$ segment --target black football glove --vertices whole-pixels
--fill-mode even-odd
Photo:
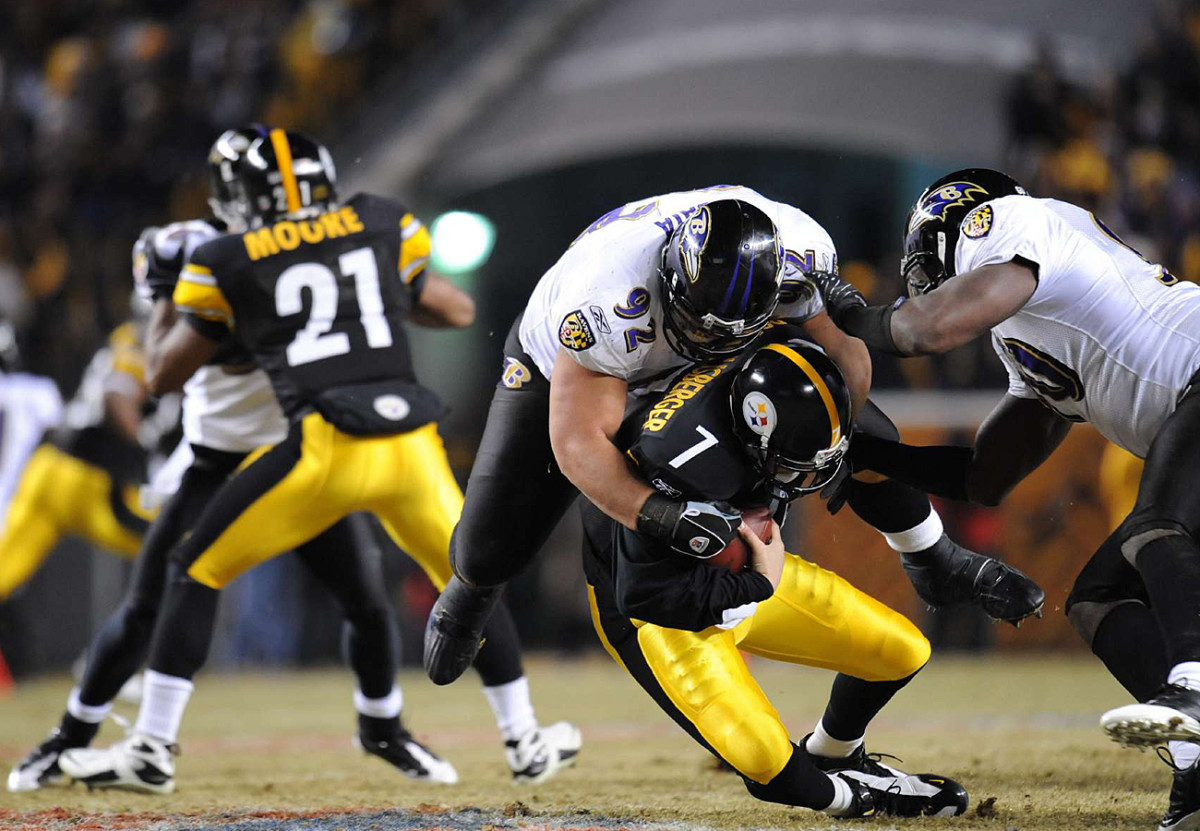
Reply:
[[[637,530],[664,541],[675,551],[701,559],[707,559],[719,553],[737,536],[742,519],[739,512],[726,503],[673,500],[659,494],[651,494],[646,500],[637,516]]]
[[[823,486],[819,493],[820,497],[825,500],[827,512],[832,515],[836,515],[845,504],[849,497],[853,485],[851,477],[852,471],[851,463],[849,458],[844,458],[837,470],[827,483]]]
[[[842,328],[845,314],[848,310],[858,307],[866,307],[868,303],[858,289],[833,272],[813,272],[807,275],[817,288],[823,300],[828,314],[835,324]]]

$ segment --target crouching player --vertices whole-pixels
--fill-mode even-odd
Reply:
[[[836,575],[784,550],[777,524],[772,520],[770,544],[761,543],[744,524],[740,532],[752,551],[746,570],[736,572],[704,562],[714,554],[698,536],[695,558],[673,551],[662,542],[628,529],[586,504],[584,558],[595,627],[607,651],[685,731],[741,774],[750,793],[762,800],[810,808],[843,818],[877,814],[954,816],[965,811],[969,798],[960,784],[939,775],[905,773],[866,753],[862,740],[869,720],[928,662],[930,643],[910,621]],[[617,439],[646,479],[672,498],[731,503],[737,510],[768,506],[780,520],[790,500],[823,487],[837,473],[848,445],[851,400],[840,371],[821,349],[801,339],[795,326],[776,326],[751,356],[702,365],[687,372],[663,397],[629,415]],[[738,652],[837,671],[828,707],[812,733],[796,744]],[[672,395],[685,386],[690,396]]]

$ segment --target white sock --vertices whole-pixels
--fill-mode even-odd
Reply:
[[[835,794],[832,802],[822,810],[826,813],[836,817],[841,815],[852,806],[853,794],[849,785],[839,777],[831,776],[829,778],[834,787]]]
[[[96,706],[84,705],[79,698],[80,687],[74,687],[69,696],[67,704],[67,712],[74,718],[87,723],[96,724],[103,722],[111,711],[113,706],[111,702]]]
[[[176,743],[180,724],[195,685],[190,680],[167,675],[150,670],[145,670],[143,696],[134,732],[154,737],[167,743]]]
[[[1167,680],[1169,684],[1183,686],[1193,690],[1200,691],[1200,662],[1184,662],[1174,666],[1170,671]]]
[[[388,719],[399,716],[402,708],[403,697],[401,689],[397,686],[387,696],[380,698],[367,698],[361,691],[356,689],[354,693],[354,705],[357,712],[362,715],[375,718]]]
[[[537,722],[530,698],[528,680],[523,676],[509,683],[483,688],[484,694],[496,718],[497,725],[505,741],[517,740],[528,731],[537,727]]]
[[[829,758],[845,758],[849,756],[863,744],[863,736],[853,740],[840,740],[832,737],[824,730],[823,722],[819,722],[805,743],[805,749],[812,754]]]
[[[910,553],[924,550],[934,545],[940,539],[944,532],[943,524],[936,510],[931,507],[929,516],[919,524],[907,530],[898,532],[881,532],[890,547],[897,552]]]
[[[1200,745],[1192,742],[1174,741],[1168,743],[1170,752],[1176,767],[1180,769],[1185,769],[1191,767],[1200,756]]]

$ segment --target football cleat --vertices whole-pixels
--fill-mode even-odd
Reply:
[[[484,628],[500,596],[500,588],[475,588],[453,575],[433,607],[426,625],[423,656],[423,664],[428,676],[435,684],[444,685],[457,680],[473,662],[482,644]]]
[[[79,748],[63,751],[58,758],[62,772],[74,780],[84,783],[89,789],[98,788],[103,789],[114,788],[153,794],[171,794],[175,789],[173,757],[179,753],[178,744],[169,744],[149,736],[135,733],[108,748],[102,749]]]
[[[518,739],[505,742],[506,756],[515,782],[535,784],[548,780],[564,769],[574,764],[581,746],[581,734],[577,727],[567,722],[558,722],[549,726],[533,728]]]
[[[1158,826],[1159,831],[1183,831],[1187,829],[1200,829],[1200,764],[1195,763],[1185,768],[1177,768],[1165,748],[1159,747],[1159,756],[1174,770],[1174,778],[1169,800],[1169,805]]]
[[[416,740],[406,729],[401,728],[399,732],[387,739],[372,739],[359,732],[353,739],[354,746],[368,754],[379,757],[408,777],[420,781],[450,784],[458,782],[458,775],[453,765]]]
[[[943,534],[935,545],[921,552],[901,553],[901,562],[918,595],[932,607],[939,608],[964,603],[975,604],[992,618],[1016,625],[1031,615],[1041,616],[1046,594],[1038,584],[1018,569],[965,548]]]
[[[1171,740],[1188,741],[1200,741],[1200,692],[1178,685],[1167,684],[1160,688],[1154,697],[1145,702],[1131,704],[1110,710],[1101,716],[1100,725],[1110,738],[1124,746],[1143,748],[1159,745]]]
[[[857,783],[861,788],[854,788],[856,808],[867,813],[847,814],[847,816],[867,816],[879,814],[901,817],[928,816],[951,817],[963,814],[969,806],[969,797],[965,789],[957,782],[946,777],[934,774],[908,774],[881,761],[886,754],[869,754],[861,744],[850,756],[844,758],[819,756],[809,753],[809,757],[817,768],[831,775],[836,775],[845,781]],[[863,788],[869,793],[869,800],[860,793]],[[807,740],[806,736],[800,746],[804,750]]]
[[[32,791],[61,781],[64,777],[59,765],[59,757],[62,752],[72,747],[61,733],[59,729],[55,727],[44,741],[37,746],[10,771],[7,781],[7,789],[11,792],[19,792]]]

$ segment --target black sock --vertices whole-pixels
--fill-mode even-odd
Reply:
[[[73,747],[85,747],[89,745],[99,731],[101,723],[86,722],[76,718],[68,712],[64,712],[59,727],[59,734]]]
[[[1106,614],[1095,631],[1091,646],[1093,652],[1104,664],[1109,671],[1136,700],[1145,701],[1152,697],[1165,682],[1170,668],[1161,629],[1152,611],[1140,601],[1118,605]]]
[[[1142,578],[1165,643],[1168,666],[1190,661],[1200,661],[1200,617],[1196,614],[1200,606],[1200,548],[1190,536],[1182,534],[1172,534],[1150,541],[1141,548],[1136,557],[1136,567]]]
[[[865,522],[881,532],[894,533],[908,530],[915,527],[928,518],[932,510],[928,497],[916,489],[891,479],[871,484],[851,480],[847,502],[853,511]]]
[[[381,741],[393,739],[403,730],[399,715],[389,718],[381,718],[369,716],[359,713],[358,718],[359,732],[363,737],[373,741]]]
[[[894,681],[867,681],[840,673],[835,678],[827,707],[821,721],[824,730],[831,737],[840,741],[853,741],[864,736],[867,726],[874,717],[917,673],[915,672],[905,678]]]
[[[827,808],[834,800],[836,793],[833,783],[828,775],[816,768],[808,754],[794,747],[792,755],[783,770],[764,785],[744,778],[747,789],[751,795],[760,800],[820,810]]]
[[[511,613],[501,599],[497,604],[483,631],[484,642],[474,660],[473,665],[486,687],[498,686],[517,680],[524,675],[521,658],[519,637]]]

